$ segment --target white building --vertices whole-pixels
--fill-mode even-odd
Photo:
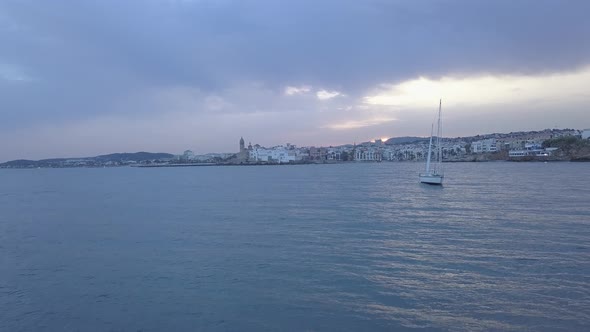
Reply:
[[[327,149],[327,160],[341,160],[342,153],[342,149],[340,148],[335,148],[331,147]]]
[[[551,155],[550,151],[543,149],[527,149],[523,150],[510,150],[509,153],[509,157],[513,158],[516,157],[532,156],[539,157],[546,157]]]
[[[487,139],[478,141],[475,141],[471,143],[471,149],[473,153],[484,153],[497,152],[497,150],[496,139],[492,138],[491,139]]]
[[[418,145],[413,144],[411,145],[405,145],[399,146],[387,147],[382,151],[382,155],[383,159],[390,161],[420,160],[426,157],[427,151],[427,145],[420,144]]]
[[[287,163],[293,161],[302,160],[298,150],[294,149],[289,149],[285,147],[281,146],[274,147],[269,149],[257,146],[249,150],[249,157],[250,161],[257,162],[268,162]]]
[[[583,130],[581,135],[582,139],[589,139],[590,137],[590,129],[585,129]]]
[[[193,152],[190,150],[186,150],[181,157],[181,159],[186,160],[193,160],[195,156]]]
[[[369,148],[357,148],[355,151],[355,156],[354,160],[357,161],[381,161],[382,159],[382,153],[380,149],[371,147]]]

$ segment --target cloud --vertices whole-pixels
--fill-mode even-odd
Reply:
[[[309,86],[304,86],[306,85],[298,87],[290,86],[288,86],[286,87],[284,92],[285,94],[290,96],[293,95],[303,94],[307,93],[311,91],[311,87]]]
[[[316,93],[317,98],[321,100],[328,100],[339,96],[343,96],[344,95],[337,91],[318,90]]]

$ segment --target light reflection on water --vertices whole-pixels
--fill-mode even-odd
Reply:
[[[418,184],[418,164],[401,163],[269,167],[217,167],[169,169],[137,169],[1,170],[0,209],[0,248],[3,252],[0,270],[0,295],[0,330],[278,330],[461,330],[582,330],[590,324],[590,206],[590,177],[579,178],[590,171],[589,163],[467,163],[447,164],[444,188]]]

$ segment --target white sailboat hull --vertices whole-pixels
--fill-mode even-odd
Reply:
[[[420,174],[420,182],[422,183],[436,185],[442,185],[444,176],[439,174]]]

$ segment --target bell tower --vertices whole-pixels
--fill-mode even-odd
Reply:
[[[242,136],[239,142],[240,148],[240,152],[244,150],[245,150],[245,142]]]

